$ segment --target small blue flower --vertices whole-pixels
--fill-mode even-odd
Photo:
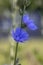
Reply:
[[[28,14],[24,14],[23,17],[23,21],[27,26],[30,30],[37,30],[39,28],[34,24],[34,20],[30,20],[29,17],[29,15]]]
[[[23,42],[27,40],[28,40],[29,36],[29,35],[24,29],[17,27],[19,28],[16,28],[15,32],[13,29],[12,34],[12,36],[16,42]]]

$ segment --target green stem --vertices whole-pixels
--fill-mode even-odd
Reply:
[[[15,54],[14,65],[16,65],[16,60],[17,56],[18,46],[19,43],[16,43],[16,47]]]
[[[17,53],[18,49],[18,45],[19,43],[17,41],[16,45],[15,54],[14,65],[16,65]],[[21,20],[21,27],[22,25],[22,18]],[[23,16],[23,15],[22,14],[22,16]]]
[[[21,19],[21,28],[22,26],[23,15],[25,10],[25,6],[24,5],[24,10],[21,11],[23,12],[21,16],[22,16]]]
[[[18,41],[16,44],[16,48],[15,53],[14,65],[16,65],[17,54],[18,48],[18,43],[19,45]],[[22,25],[22,18],[21,20],[21,27]],[[23,16],[23,15],[22,14],[22,16]]]
[[[15,53],[14,65],[16,65],[17,54],[18,48],[18,43],[19,45],[18,41],[16,44],[16,48]],[[22,21],[23,15],[22,13],[21,24],[21,28],[22,26]],[[23,12],[24,14],[24,11]]]

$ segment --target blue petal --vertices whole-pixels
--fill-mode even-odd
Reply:
[[[19,37],[18,36],[14,31],[13,29],[12,34],[12,36],[15,41],[19,42]]]
[[[15,41],[18,42],[19,42],[20,37],[19,39],[18,35],[16,38],[15,36]]]
[[[21,29],[22,28],[17,27],[19,28],[15,28],[17,29],[15,31],[16,35],[20,35]]]
[[[21,36],[20,41],[23,42],[29,39],[29,35],[26,31],[24,32],[23,32]]]
[[[24,14],[23,17],[23,21],[25,24],[29,22],[29,15],[28,14]]]
[[[30,23],[30,24],[26,26],[31,30],[37,30],[38,28],[34,23]]]
[[[28,40],[29,36],[29,34],[23,29],[22,28],[22,32],[20,36],[20,42],[24,42],[24,41]]]
[[[33,21],[35,20],[29,20],[27,24],[27,25],[35,22]]]
[[[24,41],[28,40],[29,35],[28,34],[24,29],[19,28],[18,27],[14,33],[14,29],[12,32],[12,36],[16,42],[24,42]]]

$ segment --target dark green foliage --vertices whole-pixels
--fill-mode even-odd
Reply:
[[[24,28],[27,26],[24,24],[23,23],[21,27]]]
[[[24,4],[23,0],[18,0],[17,4],[22,10],[24,8]]]
[[[32,0],[18,0],[17,4],[20,8],[21,9],[23,10],[24,8],[25,5],[25,8],[29,6],[30,6],[30,5],[32,2]]]

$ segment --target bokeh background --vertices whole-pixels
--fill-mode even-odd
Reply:
[[[38,26],[38,30],[34,31],[32,31],[26,28],[27,31],[30,35],[30,40],[26,41],[25,43],[19,44],[18,51],[17,59],[18,57],[19,59],[19,63],[22,65],[43,65],[43,0],[31,0],[27,0],[27,4],[26,5],[29,4],[26,8],[25,13],[28,13],[30,17],[30,19],[34,19],[35,20],[35,24]],[[19,24],[20,26],[21,17],[19,9],[22,9],[23,8],[22,4],[23,5],[25,4],[23,4],[24,0],[0,0],[0,65],[11,64],[12,62],[12,65],[14,61],[15,49],[16,42],[14,41],[11,35],[11,31],[13,27],[15,29]],[[32,3],[30,2],[32,1]]]

